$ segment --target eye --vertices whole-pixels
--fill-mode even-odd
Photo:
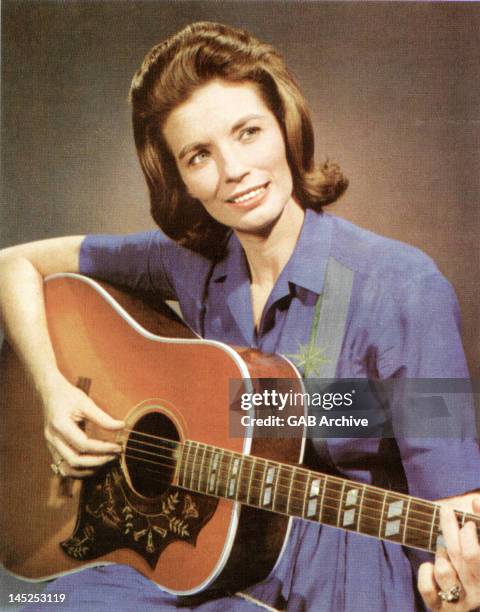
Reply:
[[[248,141],[250,140],[260,132],[261,128],[256,126],[251,126],[241,130],[240,135],[240,140],[244,141]]]
[[[188,160],[188,164],[189,166],[193,166],[197,165],[201,163],[207,159],[210,153],[206,150],[199,150]]]

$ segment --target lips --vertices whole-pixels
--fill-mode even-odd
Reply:
[[[270,182],[244,190],[235,194],[226,200],[228,203],[237,204],[245,204],[264,194]]]

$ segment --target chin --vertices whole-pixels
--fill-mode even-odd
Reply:
[[[245,220],[232,228],[241,233],[263,236],[268,235],[273,229],[281,217],[284,210],[284,208],[274,214],[266,215],[262,215],[255,219]]]

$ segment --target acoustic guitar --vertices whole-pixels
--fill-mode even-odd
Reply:
[[[60,370],[109,414],[126,422],[125,429],[113,435],[87,424],[88,435],[119,440],[123,449],[122,456],[83,481],[55,476],[50,468],[51,459],[43,435],[43,418],[40,403],[13,352],[5,345],[2,352],[1,412],[2,506],[0,529],[2,565],[17,576],[36,581],[87,567],[113,562],[129,564],[166,590],[185,597],[211,597],[238,590],[266,578],[278,562],[288,537],[292,516],[433,552],[441,539],[438,504],[307,469],[301,465],[305,440],[300,435],[272,438],[256,437],[255,427],[246,437],[231,434],[231,427],[243,414],[235,398],[255,390],[258,384],[281,390],[284,380],[295,391],[303,391],[302,381],[294,366],[281,356],[200,339],[167,308],[136,298],[115,288],[78,275],[54,275],[44,285],[49,330]],[[460,524],[472,519],[480,529],[480,518],[457,511]]]

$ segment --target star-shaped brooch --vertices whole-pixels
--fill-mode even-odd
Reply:
[[[310,343],[308,344],[299,344],[299,349],[297,354],[287,354],[286,356],[292,359],[296,363],[298,367],[303,369],[305,378],[313,375],[318,375],[321,367],[324,363],[328,363],[330,360],[323,356],[324,349],[316,346],[315,344]]]

